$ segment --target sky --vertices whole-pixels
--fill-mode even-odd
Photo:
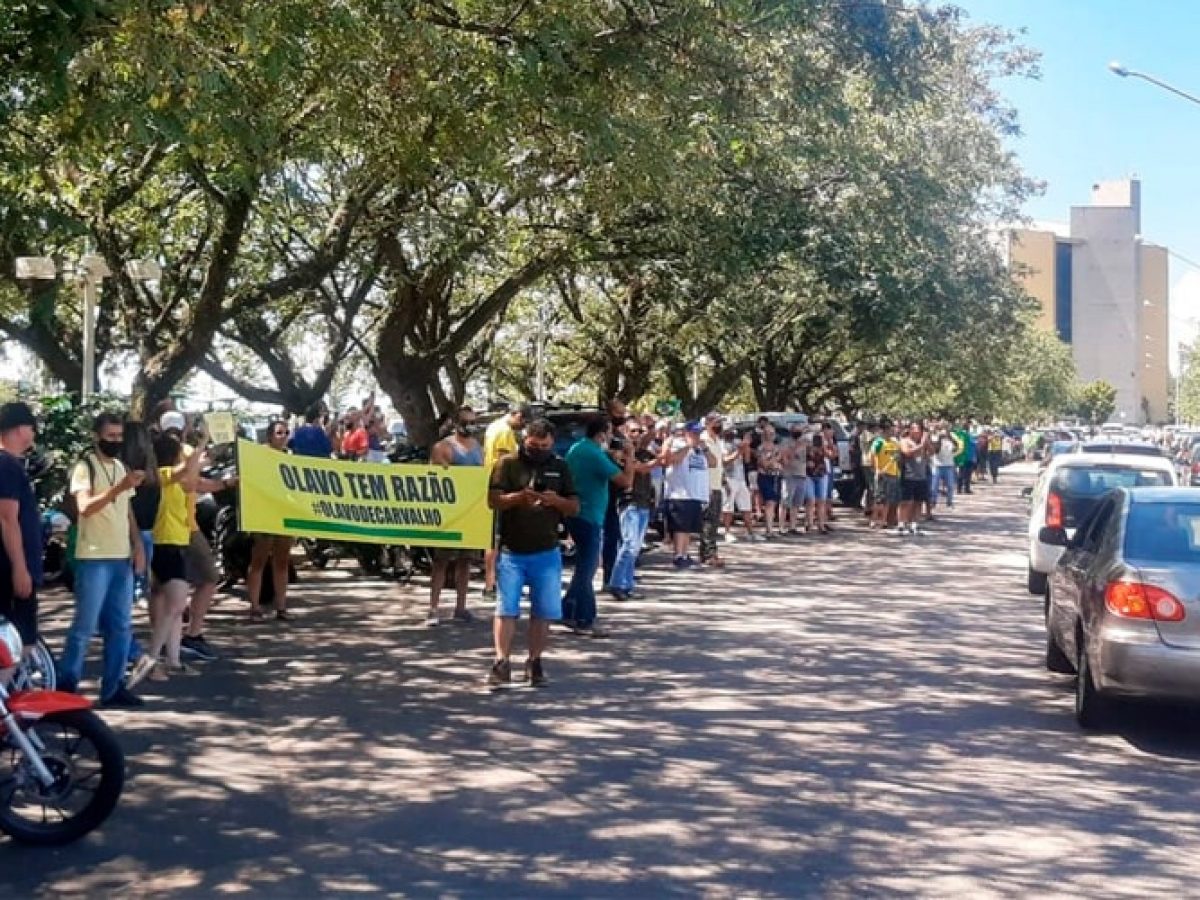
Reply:
[[[1067,222],[1071,206],[1087,204],[1092,183],[1137,175],[1142,180],[1142,229],[1144,239],[1170,249],[1172,344],[1191,341],[1200,329],[1200,136],[1200,106],[1142,80],[1115,76],[1107,67],[1114,60],[1200,97],[1200,72],[1196,40],[1200,32],[1199,0],[954,0],[975,21],[1019,31],[1018,42],[1041,53],[1039,80],[1007,79],[997,85],[1017,111],[1023,134],[1012,142],[1027,175],[1045,183],[1044,193],[1027,204],[1025,214],[1036,220]]]

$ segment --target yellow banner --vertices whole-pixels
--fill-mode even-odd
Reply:
[[[448,467],[342,462],[287,454],[241,439],[237,444],[240,485],[240,528],[250,532],[351,541],[465,549],[486,549],[492,544],[492,513],[487,504],[488,472],[484,467]]]

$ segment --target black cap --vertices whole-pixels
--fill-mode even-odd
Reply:
[[[9,402],[0,407],[0,433],[7,432],[26,425],[36,429],[38,425],[37,419],[29,405],[23,402]]]

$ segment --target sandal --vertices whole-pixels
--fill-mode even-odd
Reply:
[[[275,610],[275,620],[280,621],[289,622],[294,620],[294,616],[286,610]]]
[[[262,621],[265,617],[262,609],[258,607],[253,607],[248,612],[248,616],[251,621]]]

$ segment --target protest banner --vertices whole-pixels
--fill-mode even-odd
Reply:
[[[249,532],[375,543],[402,543],[407,545],[484,550],[492,545],[492,512],[487,505],[488,471],[482,467],[447,467],[346,462],[285,454],[241,439],[237,444],[240,485],[240,528]]]
[[[214,411],[204,414],[205,428],[212,443],[218,445],[233,443],[238,437],[236,420],[232,412],[226,411]]]

